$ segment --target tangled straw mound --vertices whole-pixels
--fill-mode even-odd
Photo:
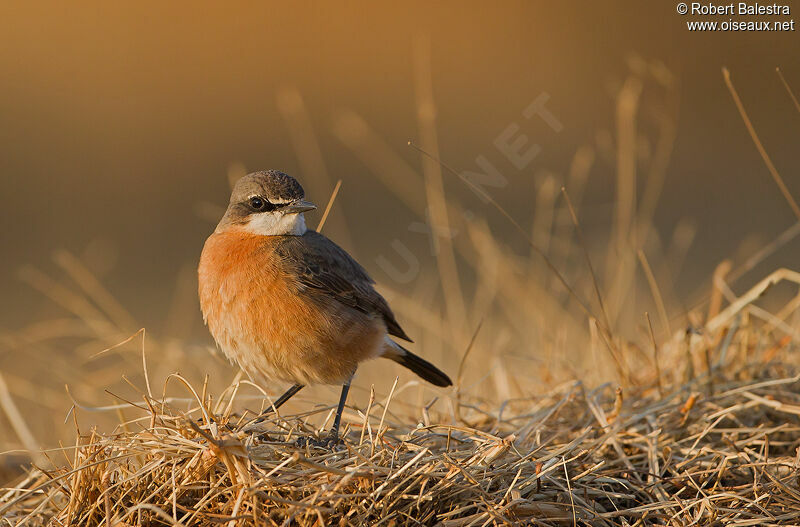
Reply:
[[[79,433],[75,447],[62,449],[69,461],[60,469],[35,468],[0,493],[0,515],[7,525],[95,525],[114,526],[199,525],[495,525],[525,522],[538,525],[775,525],[800,523],[800,371],[794,351],[794,330],[784,321],[794,308],[777,317],[751,305],[773,284],[785,279],[800,284],[799,274],[779,269],[709,320],[700,332],[679,332],[655,354],[653,371],[634,371],[623,361],[619,363],[626,388],[604,385],[590,390],[579,382],[568,382],[543,396],[521,397],[493,405],[455,389],[451,396],[415,409],[416,417],[401,418],[389,410],[396,385],[383,402],[371,397],[366,408],[347,408],[342,444],[332,450],[296,446],[296,438],[317,433],[310,418],[331,411],[324,409],[293,416],[274,416],[261,424],[232,412],[239,384],[232,386],[214,403],[205,386],[199,391],[176,374],[194,396],[194,405],[185,413],[150,395],[128,407],[140,415],[119,425],[113,433]]]
[[[405,525],[492,525],[526,521],[532,524],[653,525],[723,524],[744,526],[800,522],[797,448],[800,443],[800,376],[787,376],[789,368],[771,363],[738,371],[743,380],[711,383],[701,377],[660,398],[655,389],[613,392],[606,386],[590,391],[574,382],[538,399],[514,401],[490,412],[471,405],[465,422],[411,426],[385,423],[386,412],[376,403],[366,412],[348,413],[348,431],[342,445],[333,451],[295,448],[294,437],[311,433],[300,416],[277,418],[253,429],[238,430],[231,418],[201,409],[202,419],[196,421],[162,404],[150,403],[149,420],[137,429],[106,435],[95,432],[80,436],[71,465],[55,471],[35,469],[2,494],[0,512],[8,525]]]

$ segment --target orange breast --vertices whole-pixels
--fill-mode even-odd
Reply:
[[[341,384],[354,373],[359,362],[379,355],[385,334],[385,324],[375,318],[342,305],[318,292],[303,290],[289,267],[273,251],[280,238],[231,231],[212,234],[205,243],[198,270],[200,303],[204,318],[214,339],[227,356],[238,363],[250,376],[302,384]]]

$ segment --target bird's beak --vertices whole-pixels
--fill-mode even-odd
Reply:
[[[299,200],[292,203],[285,207],[284,211],[287,213],[300,213],[313,210],[317,208],[315,204],[304,200]]]

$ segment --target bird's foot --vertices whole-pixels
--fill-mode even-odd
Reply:
[[[344,445],[338,434],[331,434],[326,437],[321,437],[319,438],[311,436],[306,436],[298,438],[295,442],[295,446],[302,448],[310,447],[333,451],[342,448]]]
[[[254,436],[258,436],[264,434],[268,427],[268,423],[265,423],[256,419],[254,419],[240,425],[236,430],[240,433],[246,434]]]

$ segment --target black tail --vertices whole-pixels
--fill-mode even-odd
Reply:
[[[385,356],[407,368],[425,380],[439,387],[445,387],[453,385],[451,379],[443,372],[429,362],[402,347],[404,354],[397,353],[387,354]]]

